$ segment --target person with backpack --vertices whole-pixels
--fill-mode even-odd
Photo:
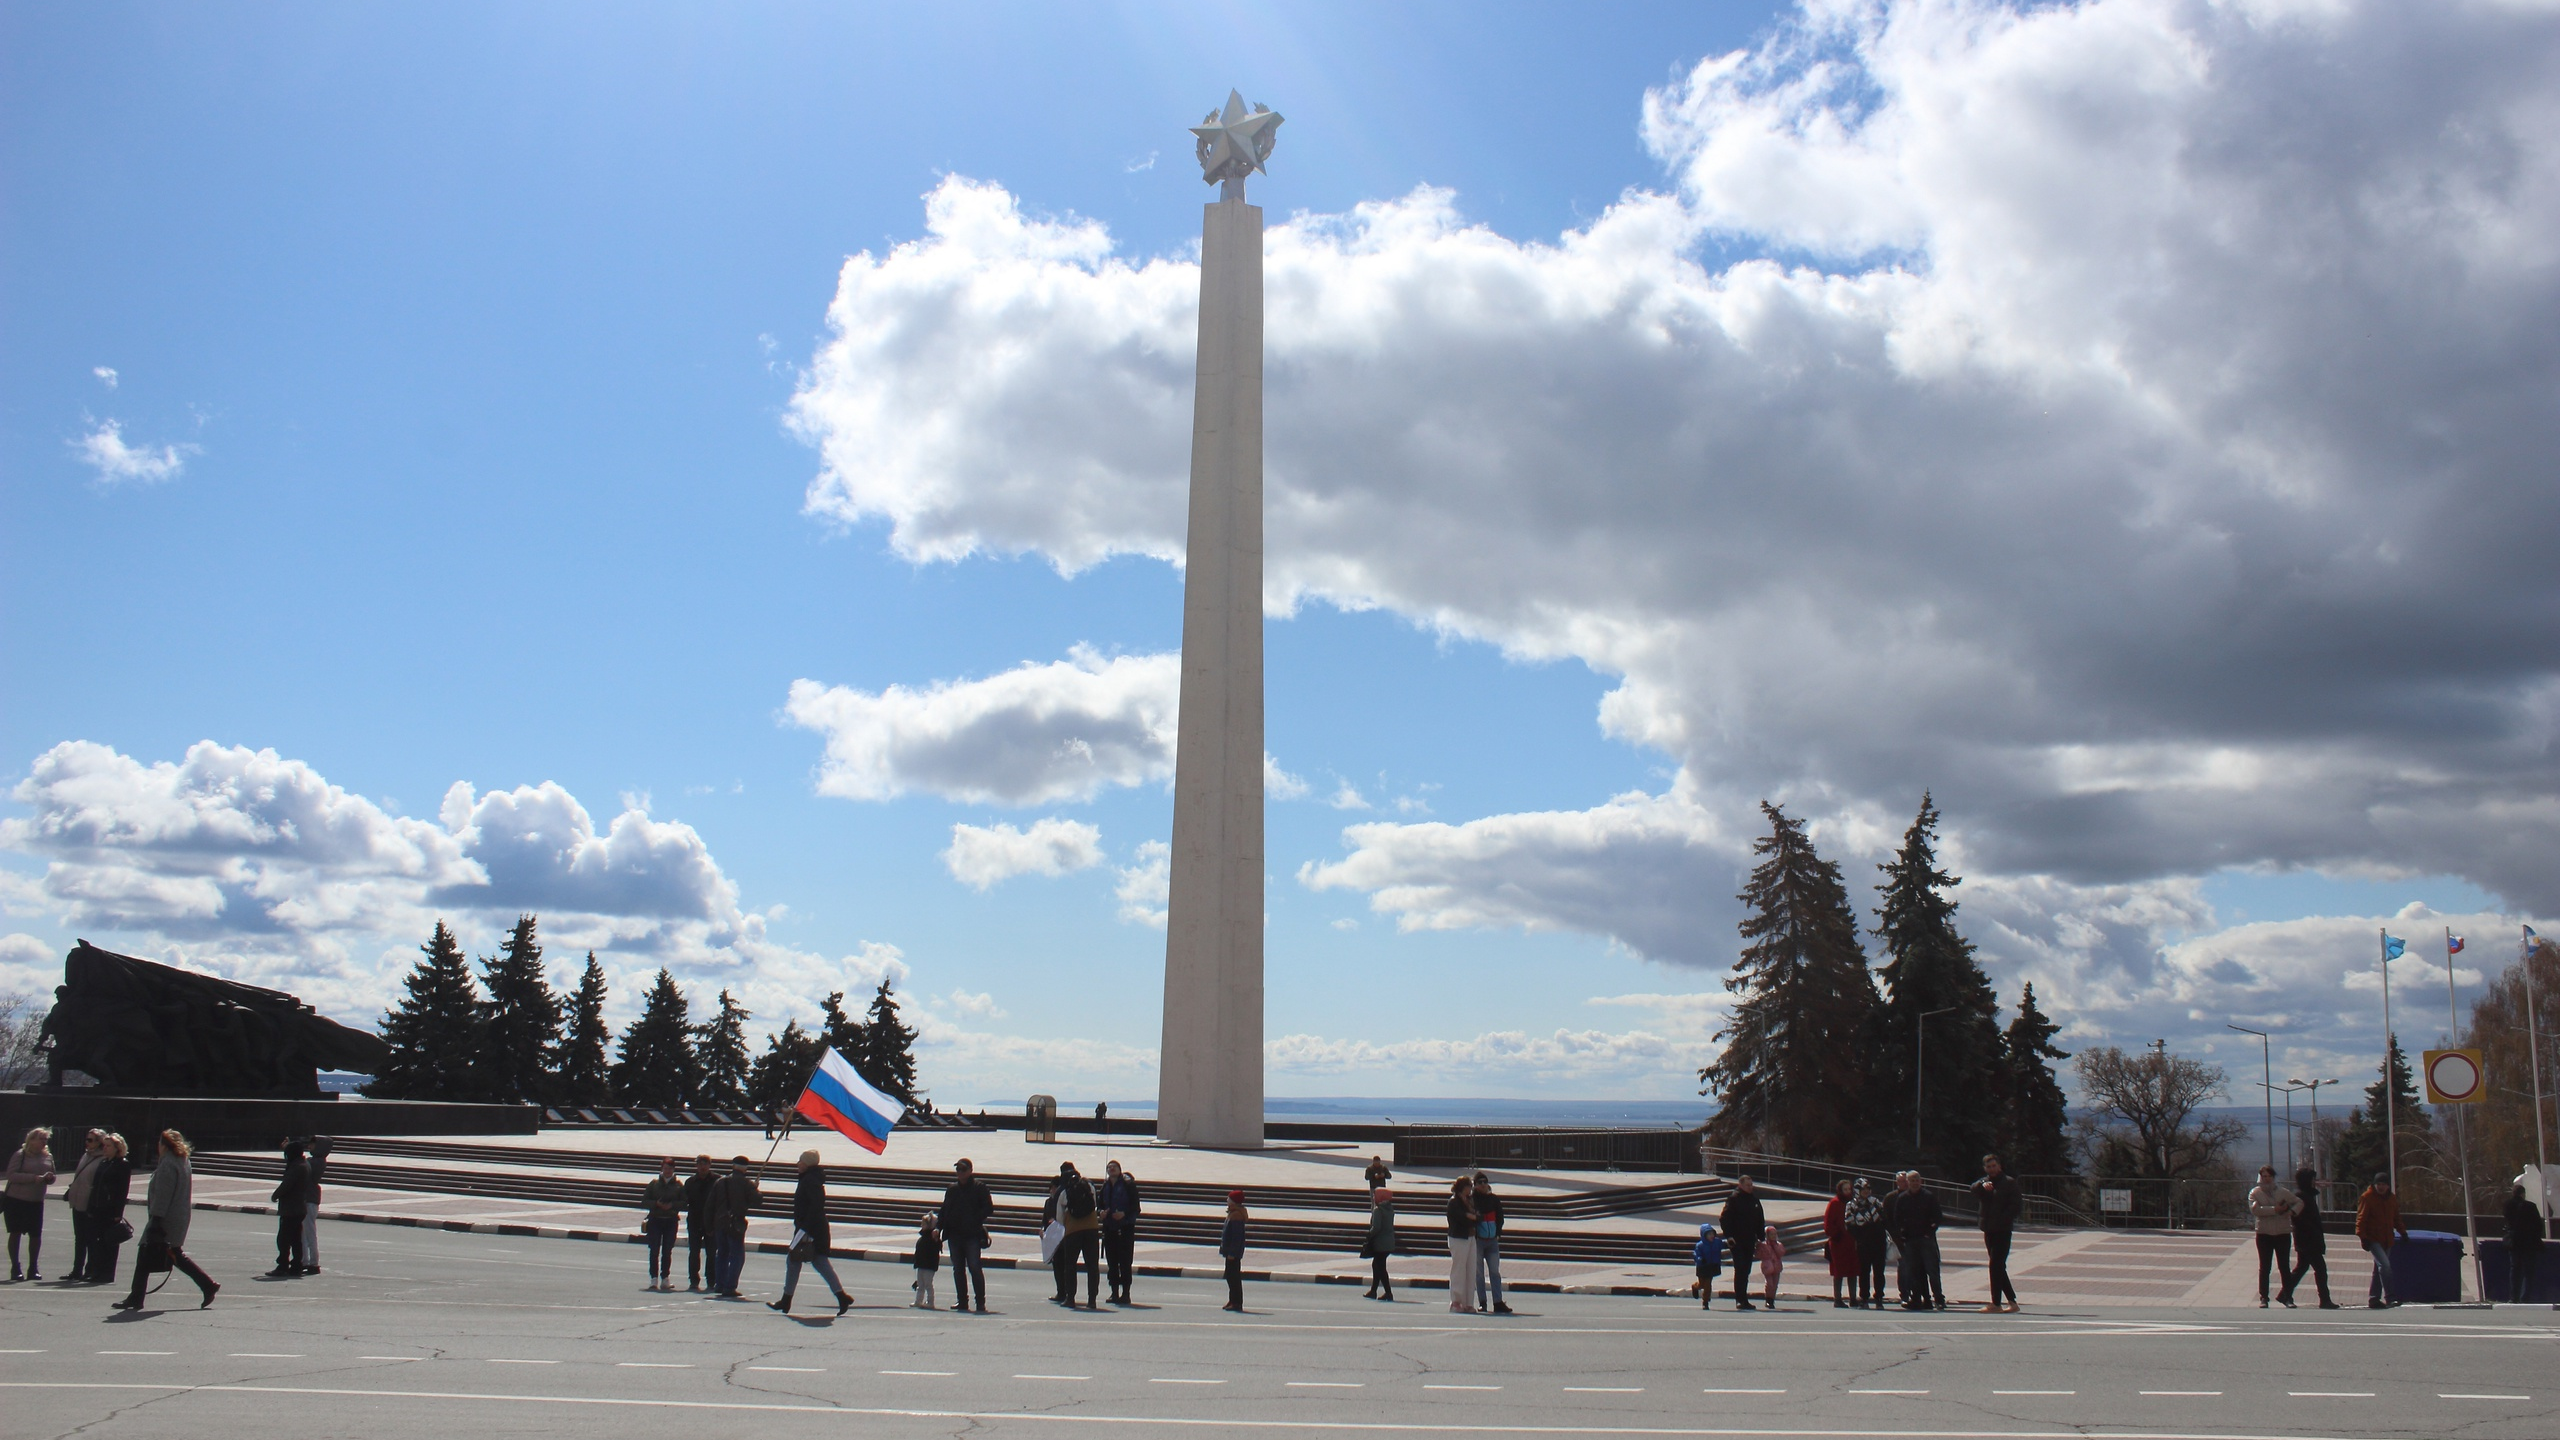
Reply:
[[[1371,1262],[1371,1284],[1364,1297],[1392,1303],[1394,1297],[1387,1261],[1394,1254],[1396,1242],[1392,1191],[1380,1185],[1371,1191],[1372,1208],[1361,1252]]]
[[[973,1161],[964,1157],[954,1163],[954,1182],[945,1190],[939,1212],[944,1243],[950,1254],[955,1286],[955,1311],[969,1311],[973,1282],[976,1290],[976,1314],[988,1314],[986,1284],[980,1256],[988,1240],[987,1224],[995,1210],[991,1189],[974,1174]]]
[[[2300,1204],[2292,1216],[2294,1261],[2286,1272],[2280,1298],[2288,1308],[2293,1308],[2293,1298],[2305,1273],[2315,1275],[2319,1309],[2342,1309],[2331,1297],[2325,1254],[2325,1236],[2318,1198],[2319,1183],[2316,1172],[2307,1166],[2295,1173],[2295,1192]]]
[[[1693,1259],[1702,1309],[1711,1310],[1715,1288],[1723,1273],[1724,1242],[1718,1226],[1713,1223],[1701,1223],[1698,1238],[1693,1247]]]
[[[1733,1298],[1738,1309],[1746,1311],[1754,1309],[1750,1301],[1751,1272],[1762,1236],[1767,1228],[1764,1208],[1750,1176],[1739,1178],[1720,1215],[1728,1251],[1733,1263]]]
[[[1505,1315],[1514,1313],[1503,1299],[1500,1264],[1499,1237],[1504,1221],[1504,1212],[1487,1176],[1478,1171],[1472,1178],[1472,1199],[1477,1214],[1475,1291],[1478,1308]]]
[[[1857,1273],[1851,1289],[1852,1308],[1883,1308],[1882,1291],[1889,1244],[1885,1207],[1865,1177],[1856,1178],[1842,1216],[1856,1255]]]
[[[1106,1164],[1106,1177],[1099,1200],[1102,1213],[1102,1239],[1111,1303],[1122,1305],[1134,1303],[1131,1292],[1137,1221],[1141,1212],[1141,1197],[1134,1176],[1126,1172],[1116,1159]]]
[[[1062,1162],[1059,1174],[1051,1188],[1047,1218],[1059,1221],[1063,1232],[1052,1259],[1056,1282],[1055,1304],[1075,1308],[1075,1270],[1080,1260],[1086,1279],[1086,1307],[1097,1309],[1100,1286],[1099,1243],[1100,1220],[1094,1187],[1079,1174],[1072,1162]]]

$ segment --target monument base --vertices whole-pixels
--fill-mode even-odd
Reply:
[[[156,1155],[159,1131],[175,1127],[196,1147],[206,1149],[276,1149],[295,1136],[536,1135],[541,1111],[538,1106],[346,1098],[290,1099],[143,1095],[67,1087],[0,1092],[0,1134],[16,1137],[39,1125],[52,1130],[57,1161],[80,1154],[84,1132],[93,1127],[123,1135],[138,1160]]]

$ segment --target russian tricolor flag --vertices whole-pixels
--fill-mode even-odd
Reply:
[[[825,1051],[794,1107],[800,1115],[837,1131],[874,1154],[882,1153],[895,1122],[903,1116],[903,1105],[866,1082],[832,1047]]]

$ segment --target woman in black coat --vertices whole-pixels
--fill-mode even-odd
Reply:
[[[109,1284],[115,1280],[126,1220],[132,1170],[127,1144],[120,1135],[108,1134],[102,1137],[106,1152],[93,1173],[86,1211],[90,1221],[91,1241],[85,1278],[91,1284]]]
[[[839,1316],[854,1302],[839,1280],[828,1256],[831,1240],[820,1152],[812,1148],[801,1155],[793,1202],[794,1232],[786,1263],[784,1289],[780,1298],[768,1307],[788,1314],[803,1264],[812,1265],[827,1282],[836,1299]]]

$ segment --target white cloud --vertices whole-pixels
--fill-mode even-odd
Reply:
[[[1162,841],[1145,841],[1135,848],[1132,865],[1119,869],[1115,894],[1122,904],[1118,916],[1124,921],[1162,928],[1167,924],[1170,874],[1170,846]]]
[[[1367,810],[1373,808],[1368,800],[1347,780],[1339,780],[1336,792],[1325,802],[1332,808],[1339,810]]]
[[[151,484],[178,477],[189,457],[201,453],[201,447],[191,444],[166,444],[155,448],[147,445],[137,446],[125,441],[119,420],[110,418],[98,423],[94,429],[70,442],[76,456],[96,471],[101,484],[110,485],[128,482]]]
[[[2560,669],[2544,621],[2560,591],[2540,538],[2560,529],[2560,489],[2536,482],[2560,443],[2560,31],[2545,7],[2436,6],[2421,29],[2385,0],[2293,5],[1814,3],[1752,50],[1708,59],[1642,106],[1668,193],[1633,192],[1550,244],[1493,235],[1435,189],[1276,225],[1267,239],[1267,605],[1377,606],[1527,658],[1572,657],[1619,680],[1597,716],[1605,733],[1666,755],[1678,777],[1662,795],[1452,826],[1354,826],[1349,857],[1301,875],[1361,892],[1407,927],[1518,925],[1612,935],[1648,955],[1710,963],[1731,955],[1732,895],[1764,795],[1817,822],[1834,859],[1870,862],[1932,787],[1965,860],[1967,917],[2012,964],[2085,967],[2091,1016],[2211,922],[2194,878],[2230,866],[2461,876],[2521,907],[2560,905]],[[1099,224],[1028,216],[1003,189],[954,177],[928,197],[923,239],[847,262],[792,419],[822,455],[808,508],[839,523],[884,523],[892,549],[917,561],[1030,552],[1069,572],[1121,553],[1180,560],[1197,274],[1186,258],[1121,259]]]
[[[1267,1043],[1266,1061],[1276,1075],[1306,1077],[1361,1074],[1408,1083],[1419,1081],[1436,1085],[1471,1076],[1510,1085],[1531,1074],[1543,1082],[1607,1083],[1695,1071],[1695,1050],[1648,1031],[1616,1032],[1561,1029],[1540,1036],[1521,1031],[1487,1032],[1466,1040],[1426,1038],[1384,1042],[1294,1034]]]
[[[1079,647],[1064,661],[1022,666],[981,680],[937,682],[919,691],[894,684],[877,693],[795,680],[784,712],[792,723],[827,737],[817,784],[819,793],[857,800],[883,800],[916,790],[973,803],[1024,805],[1088,799],[1106,787],[1134,785],[1170,776],[1179,699],[1178,654],[1110,657]]]
[[[990,1019],[1006,1018],[1008,1012],[996,1003],[991,994],[984,992],[971,992],[955,988],[945,998],[953,1009],[964,1015]]]
[[[1310,789],[1305,779],[1283,770],[1276,759],[1266,752],[1264,762],[1264,783],[1267,798],[1285,801],[1304,797]]]
[[[117,388],[119,381],[118,371],[112,367],[98,366],[93,368],[93,376],[111,390]]]
[[[1098,826],[1051,816],[1035,822],[1025,831],[1003,823],[990,827],[954,824],[952,844],[941,854],[947,869],[956,879],[982,892],[1003,880],[1022,874],[1061,875],[1103,864]]]
[[[17,996],[29,998],[39,1004],[49,1004],[50,991],[61,982],[62,952],[35,936],[22,933],[0,934],[0,996]]]

